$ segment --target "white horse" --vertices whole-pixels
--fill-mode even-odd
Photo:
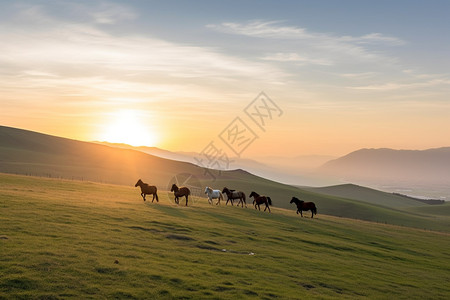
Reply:
[[[214,190],[209,187],[206,187],[205,190],[205,194],[209,195],[208,196],[208,200],[209,204],[212,204],[213,200],[212,202],[213,199],[218,199],[217,203],[215,205],[220,204],[220,200],[223,200],[223,196],[220,190]]]

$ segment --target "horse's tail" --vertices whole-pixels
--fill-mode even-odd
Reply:
[[[313,206],[312,212],[316,215],[317,215],[317,209],[315,205],[314,204],[314,208]]]
[[[273,205],[272,202],[271,198],[269,197],[267,197],[267,198],[269,205]]]
[[[242,198],[244,203],[246,204],[246,196],[244,192],[242,192]]]
[[[155,193],[155,194],[157,202],[159,202],[159,198],[156,190]]]

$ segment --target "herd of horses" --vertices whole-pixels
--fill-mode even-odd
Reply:
[[[207,186],[204,191],[207,196],[209,204],[213,204],[213,200],[217,199],[216,205],[220,204],[220,200],[224,200],[223,194],[227,195],[226,206],[229,201],[233,207],[234,200],[239,200],[237,204],[247,208],[246,197],[245,193],[241,191],[238,191],[224,187],[222,191],[213,189]],[[311,211],[311,219],[317,212],[317,208],[313,202],[306,202],[293,196],[290,202],[296,204],[297,208],[296,213],[301,215],[303,217],[302,211]],[[152,203],[156,199],[157,203],[159,200],[157,193],[157,187],[148,184],[139,179],[135,185],[135,187],[140,187],[141,191],[141,196],[145,202],[146,200],[146,195],[153,195]],[[248,197],[253,198],[253,204],[256,209],[260,210],[260,205],[265,205],[264,211],[268,210],[270,214],[270,206],[272,205],[272,201],[270,197],[262,195],[252,191]],[[189,187],[179,187],[175,184],[173,184],[170,191],[174,193],[174,200],[176,204],[179,204],[180,198],[185,197],[185,205],[188,206],[188,201],[191,194]]]

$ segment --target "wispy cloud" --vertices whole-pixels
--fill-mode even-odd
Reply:
[[[300,64],[307,64],[326,65],[330,65],[334,64],[331,61],[324,59],[308,57],[309,56],[304,56],[294,52],[284,53],[286,52],[276,52],[278,53],[274,53],[263,55],[265,56],[260,57],[260,59],[265,60],[283,62],[292,62]]]
[[[258,20],[245,23],[226,22],[219,24],[209,24],[205,27],[216,31],[228,34],[242,35],[255,38],[271,39],[281,41],[285,40],[290,41],[297,41],[300,48],[322,57],[314,60],[326,62],[330,65],[332,60],[336,62],[342,61],[344,57],[350,57],[354,60],[357,59],[368,61],[386,61],[391,59],[377,52],[370,49],[370,46],[376,45],[380,46],[397,46],[405,44],[402,39],[380,33],[370,33],[360,36],[344,36],[321,32],[314,32],[302,27],[283,25],[282,21],[265,21]]]
[[[420,89],[432,87],[443,86],[450,87],[450,79],[442,79],[435,79],[426,81],[414,82],[401,83],[397,82],[390,82],[381,84],[373,85],[359,86],[349,87],[349,88],[357,90],[380,91],[408,90],[411,90],[420,88]]]
[[[328,33],[313,32],[301,27],[282,25],[283,21],[265,21],[258,20],[245,23],[224,22],[220,24],[209,24],[205,27],[218,31],[231,34],[237,34],[263,38],[280,39],[318,39],[339,42],[373,43],[380,43],[398,45],[404,44],[406,42],[398,38],[380,33],[371,33],[360,36],[341,36]]]
[[[194,86],[203,83],[208,86],[213,86],[226,81],[238,82],[243,80],[269,83],[281,81],[287,74],[277,67],[263,61],[253,61],[223,53],[216,48],[174,43],[150,36],[138,35],[120,35],[97,25],[102,24],[112,24],[135,18],[135,13],[114,4],[102,4],[89,10],[90,20],[82,23],[67,21],[49,14],[43,7],[36,5],[20,5],[13,26],[0,27],[0,37],[2,41],[0,45],[0,63],[3,67],[1,78],[3,88],[20,86],[24,89],[31,88],[54,87],[64,94],[79,95],[85,94],[87,90],[101,92],[146,93],[150,95],[171,93],[180,95],[180,88],[185,96],[190,86],[193,94]],[[70,3],[83,15],[87,8],[81,5]]]

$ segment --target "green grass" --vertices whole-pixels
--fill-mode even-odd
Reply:
[[[316,188],[306,187],[305,189],[312,192],[355,200],[377,205],[385,206],[391,208],[397,208],[416,207],[425,205],[422,202],[390,193],[380,191],[365,187],[352,184],[344,184],[340,185]]]
[[[252,208],[245,209],[227,206],[210,206],[204,198],[197,198],[190,207],[172,205],[164,192],[160,193],[160,204],[144,203],[140,198],[138,190],[131,187],[0,174],[0,298],[67,299],[233,299],[323,299],[346,298],[395,299],[448,299],[450,295],[450,240],[448,234],[340,218],[319,214],[316,219],[298,217],[293,211],[274,208],[271,214],[257,211]]]

